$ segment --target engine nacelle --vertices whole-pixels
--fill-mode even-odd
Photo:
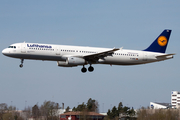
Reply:
[[[66,61],[57,61],[57,65],[61,67],[72,67],[74,66],[68,65],[68,62]]]
[[[68,59],[67,60],[69,65],[84,65],[86,61],[82,58],[74,57],[68,57]]]
[[[84,65],[86,62],[83,58],[73,57],[68,57],[66,61],[57,61],[58,66],[67,67],[72,67],[80,65]]]

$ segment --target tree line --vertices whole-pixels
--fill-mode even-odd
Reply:
[[[180,120],[180,110],[178,109],[150,109],[149,107],[145,108],[143,107],[137,111],[137,120]]]
[[[0,120],[26,120],[28,118],[40,119],[41,118],[45,120],[59,120],[58,108],[59,109],[60,109],[59,104],[51,101],[44,101],[44,103],[40,106],[37,105],[37,104],[32,107],[28,107],[23,110],[24,111],[19,112],[16,108],[17,107],[11,106],[9,106],[5,103],[1,103],[0,106]]]
[[[28,118],[40,119],[49,120],[59,120],[59,114],[58,110],[61,109],[61,108],[58,103],[57,103],[50,101],[44,101],[42,105],[35,104],[33,107],[28,107],[24,109],[20,116],[20,112],[18,112],[15,106],[9,106],[5,103],[1,103],[0,106],[0,120],[25,120]],[[112,109],[108,109],[107,116],[103,119],[108,120],[119,120],[119,115],[127,116],[128,117],[133,118],[133,116],[137,115],[137,120],[156,120],[154,119],[163,120],[179,120],[180,116],[180,114],[179,116],[180,110],[169,109],[165,109],[153,110],[149,108],[145,108],[143,107],[135,112],[134,109],[123,105],[121,101],[116,108],[116,106],[112,107]],[[79,111],[83,114],[80,115],[85,117],[82,118],[88,119],[88,112],[99,112],[99,106],[98,101],[90,98],[89,99],[85,104],[84,102],[81,104],[77,105],[77,107],[73,107],[72,111],[77,112],[75,111]],[[69,112],[70,111],[70,107],[68,105],[65,111],[65,112]]]
[[[119,115],[128,116],[128,117],[132,117],[136,114],[135,113],[134,109],[126,106],[123,106],[122,102],[121,101],[118,105],[118,107],[114,106],[112,109],[108,109],[107,115],[107,119],[110,120],[119,120]]]
[[[24,120],[28,118],[34,118],[36,120],[36,119],[55,120],[59,120],[59,111],[57,110],[61,109],[61,108],[58,103],[57,103],[50,101],[44,101],[42,105],[35,104],[33,107],[28,107],[23,110],[21,114],[17,111],[16,107],[12,106],[9,106],[5,103],[0,104],[0,120]],[[98,108],[99,106],[97,101],[90,98],[85,105],[84,101],[83,103],[78,105],[78,106],[73,108],[72,111],[81,111],[83,113],[84,111],[89,112],[93,111],[94,112],[99,112]],[[70,107],[68,105],[65,111],[65,112],[69,112],[70,111]]]
[[[23,120],[31,117],[35,119],[39,119],[41,118],[47,120],[57,120],[59,119],[59,115],[58,110],[61,109],[61,108],[58,103],[57,103],[50,101],[44,101],[42,105],[35,104],[33,107],[29,107],[25,108],[21,114],[21,116],[17,110],[16,112],[16,107],[12,106],[7,107],[9,106],[8,105],[4,103],[0,104],[0,120],[10,120],[8,119],[15,120]],[[99,111],[99,105],[97,100],[92,99],[90,97],[86,103],[79,104],[77,107],[73,107],[72,111],[77,112],[75,111],[80,111],[82,114],[82,116],[86,116],[84,118],[88,116],[88,112],[94,112],[98,113]],[[112,120],[113,119],[118,118],[119,114],[123,114],[130,115],[130,116],[135,114],[133,107],[131,110],[129,107],[123,106],[122,102],[121,101],[116,109],[116,106],[114,106],[110,111],[110,109],[108,110],[106,119]],[[69,112],[70,111],[70,107],[68,105],[65,111],[65,112]]]
[[[83,103],[78,105],[77,107],[73,107],[72,111],[82,111],[93,112],[97,112],[98,114],[99,110],[99,105],[97,101],[90,98],[85,105],[84,101]]]
[[[22,116],[21,118],[19,112],[16,111],[16,107],[12,106],[9,106],[5,103],[1,103],[0,106],[0,120],[10,120],[8,119],[15,120],[23,120]]]

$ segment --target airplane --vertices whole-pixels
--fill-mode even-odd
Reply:
[[[25,43],[27,42],[11,44],[8,48],[5,48],[2,52],[2,54],[9,57],[17,58],[21,59],[21,64],[18,66],[22,68],[23,66],[24,59],[41,60],[46,61],[44,60],[51,61],[57,61],[57,65],[61,67],[68,67],[83,66],[81,70],[84,74],[87,70],[85,66],[85,65],[89,64],[88,71],[90,72],[95,71],[91,64],[98,64],[119,65],[136,65],[149,63],[171,59],[176,54],[167,54],[165,53],[168,43],[171,32],[171,30],[167,29],[165,29],[154,41],[147,49],[143,50],[129,50],[121,48],[109,48],[87,47],[79,46],[59,45],[51,44],[29,43]]]

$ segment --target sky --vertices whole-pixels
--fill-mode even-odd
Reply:
[[[20,59],[10,58],[0,54],[0,103],[6,103],[15,106],[21,110],[28,106],[34,106],[35,104],[42,105],[45,100],[56,102],[60,104],[65,103],[65,109],[68,105],[71,108],[85,102],[90,98],[97,100],[99,104],[99,112],[106,112],[114,106],[118,106],[119,102],[123,102],[123,105],[137,109],[143,106],[145,107],[149,106],[150,102],[162,102],[171,103],[171,90],[180,91],[179,57],[180,49],[179,45],[180,31],[180,1],[159,0],[143,1],[145,0],[131,1],[127,0],[125,1],[115,0],[111,1],[107,0],[96,0],[86,1],[82,0],[76,1],[50,0],[31,0],[27,1],[19,0],[0,0],[0,50],[7,48],[10,44],[22,42],[29,42],[53,44],[85,46],[115,48],[142,50],[148,47],[164,29],[171,29],[172,31],[169,43],[166,52],[169,53],[176,53],[173,59],[149,64],[133,66],[128,66],[92,65],[96,69],[92,72],[81,73],[82,66],[74,67],[70,68],[58,67],[56,62],[50,61],[24,60],[24,68],[19,68]]]

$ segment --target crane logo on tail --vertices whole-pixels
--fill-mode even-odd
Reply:
[[[158,44],[161,46],[165,46],[167,43],[167,38],[164,36],[160,36],[158,39]]]

